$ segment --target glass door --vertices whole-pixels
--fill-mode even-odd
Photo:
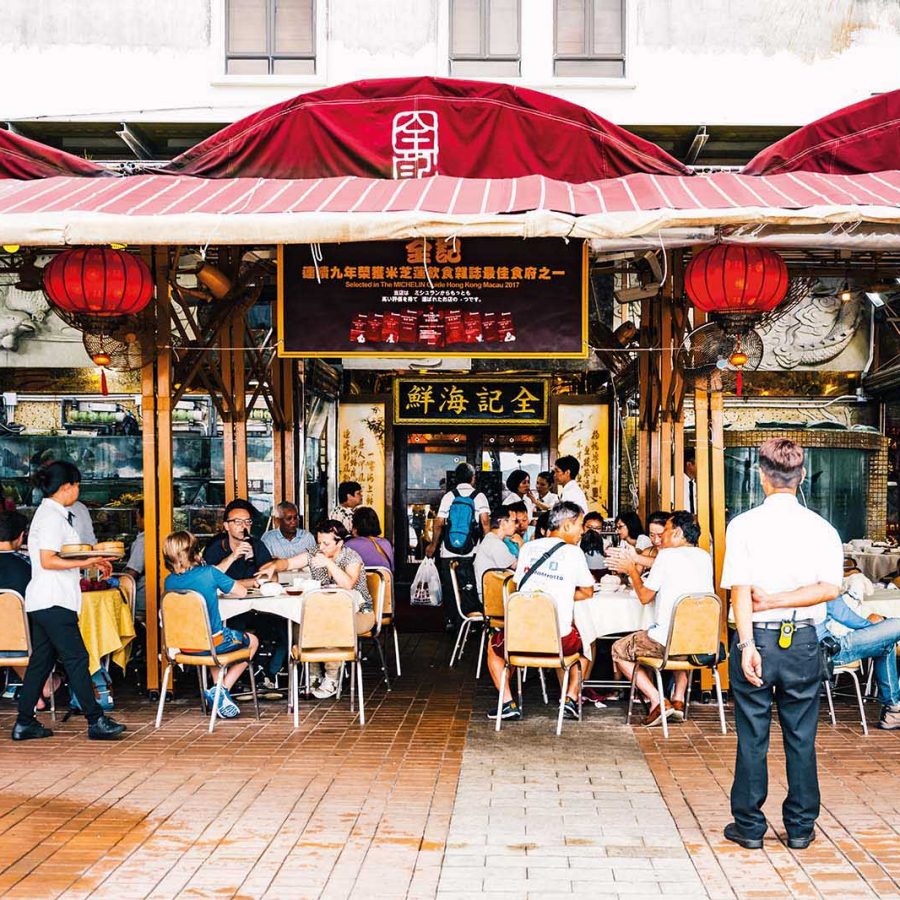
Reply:
[[[500,473],[504,497],[506,493],[505,480],[513,471],[521,469],[529,473],[532,491],[536,489],[537,474],[547,469],[548,457],[547,436],[544,430],[523,432],[485,431],[481,438],[481,448],[480,469],[485,472]]]

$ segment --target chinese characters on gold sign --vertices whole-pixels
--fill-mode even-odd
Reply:
[[[520,423],[543,424],[547,422],[548,382],[541,379],[498,380],[489,378],[399,378],[395,380],[395,424],[456,423],[516,424]]]
[[[586,353],[586,257],[584,244],[548,238],[531,239],[481,238],[450,239],[418,238],[405,241],[323,245],[320,257],[304,245],[284,245],[280,256],[279,327],[282,354],[300,356],[393,355],[485,357],[499,355],[510,357],[583,357]]]

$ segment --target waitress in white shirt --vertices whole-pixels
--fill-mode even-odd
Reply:
[[[87,718],[89,738],[103,740],[116,738],[125,730],[125,726],[104,715],[95,698],[89,669],[88,656],[79,628],[78,617],[81,607],[79,568],[99,567],[106,577],[112,572],[109,562],[101,557],[75,560],[61,558],[60,552],[63,545],[80,543],[70,508],[79,497],[80,472],[74,464],[64,461],[55,461],[36,471],[35,481],[44,498],[34,516],[29,531],[28,546],[32,569],[32,578],[26,589],[25,600],[32,640],[32,654],[24,677],[18,705],[18,713],[11,737],[18,741],[52,736],[52,731],[43,727],[34,716],[34,710],[42,691],[42,687],[58,659],[66,670],[70,686]]]

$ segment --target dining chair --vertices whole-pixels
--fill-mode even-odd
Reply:
[[[582,685],[582,673],[578,653],[564,655],[556,607],[551,597],[541,592],[514,592],[506,598],[504,606],[504,664],[499,691],[495,731],[500,731],[504,691],[512,668],[516,667],[519,708],[523,708],[522,674],[524,667],[561,670],[563,675],[556,734],[561,735],[564,710],[572,668],[577,671],[579,686],[578,716],[580,722],[582,711],[581,691]]]
[[[27,668],[30,661],[32,650],[29,626],[24,599],[20,593],[10,589],[0,589],[0,666]],[[55,718],[55,692],[51,691],[50,702],[51,717]],[[55,677],[51,672],[51,680]]]
[[[502,630],[504,626],[504,601],[508,595],[513,576],[508,569],[500,568],[491,568],[485,570],[482,576],[482,600],[486,627],[482,627],[479,651],[479,656],[476,674],[476,679],[480,679],[483,661],[485,657],[485,646],[488,633]]]
[[[449,566],[450,578],[457,610],[461,622],[457,637],[451,656],[449,666],[453,667],[455,662],[461,660],[466,642],[471,628],[474,624],[482,629],[482,637],[486,626],[486,619],[483,611],[475,611],[464,613],[461,607],[461,595],[457,573],[459,563],[454,559]]]
[[[365,725],[365,718],[362,669],[355,623],[355,600],[349,591],[341,589],[315,591],[304,595],[300,618],[298,643],[292,645],[289,661],[291,693],[293,697],[294,728],[299,727],[299,667],[311,663],[350,663],[352,667],[351,676],[350,703],[351,713],[354,709],[354,682],[358,688],[360,720],[360,725]]]
[[[398,632],[396,626],[394,589],[394,579],[392,571],[388,567],[382,566],[366,567],[366,571],[379,572],[382,576],[384,583],[384,600],[381,625],[385,643],[385,655],[387,655],[387,633],[391,634],[394,648],[396,675],[401,676],[401,668]]]
[[[853,682],[855,689],[863,735],[868,737],[868,730],[863,697],[859,676],[862,668],[862,663],[859,659],[845,664],[835,666],[833,670],[834,685],[836,690],[838,678],[842,675],[848,675]],[[837,725],[833,701],[832,686],[832,680],[826,670],[824,683],[832,727]]]
[[[206,603],[202,595],[194,591],[169,591],[164,594],[160,606],[160,614],[164,655],[167,664],[161,686],[159,703],[155,727],[160,728],[170,675],[175,665],[196,667],[200,692],[202,713],[206,713],[206,701],[204,689],[205,668],[218,667],[219,671],[210,717],[209,732],[214,730],[226,670],[231,664],[251,661],[251,651],[249,647],[222,654],[216,652]],[[256,717],[260,718],[259,706],[253,664],[248,666]],[[185,649],[193,651],[209,651],[186,653]]]
[[[373,601],[373,610],[375,614],[374,626],[366,632],[358,634],[358,638],[372,640],[377,651],[387,691],[391,691],[391,687],[387,667],[385,653],[381,637],[384,618],[383,614],[386,589],[386,581],[381,567],[375,568],[366,567],[366,574],[367,586]]]
[[[726,727],[721,686],[718,670],[721,635],[721,599],[715,594],[685,594],[677,599],[672,611],[663,658],[638,656],[633,670],[625,718],[626,724],[630,724],[631,712],[635,691],[635,679],[640,665],[654,671],[661,704],[665,696],[661,672],[687,671],[688,676],[684,719],[688,718],[691,683],[693,672],[700,669],[710,669],[715,684],[721,731],[725,735]],[[708,665],[691,661],[690,657],[709,657],[711,661]],[[664,736],[668,738],[667,718],[663,714],[662,721]]]

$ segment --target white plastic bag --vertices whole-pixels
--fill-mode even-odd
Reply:
[[[430,606],[434,607],[441,606],[442,602],[440,578],[434,558],[427,557],[422,560],[411,585],[410,592],[410,601],[412,605]]]

